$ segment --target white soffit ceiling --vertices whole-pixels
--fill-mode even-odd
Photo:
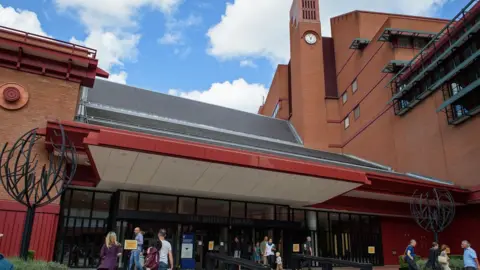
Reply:
[[[98,146],[89,146],[92,156],[101,178],[97,188],[109,190],[121,189],[206,197],[263,202],[272,202],[299,207],[323,202],[356,188],[362,184],[350,182],[263,170],[210,162],[138,152]]]

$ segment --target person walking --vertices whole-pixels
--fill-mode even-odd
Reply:
[[[162,229],[161,229],[158,234],[159,239],[161,242],[161,247],[159,253],[159,270],[165,270],[169,269],[169,270],[173,269],[174,264],[171,245],[166,239],[165,241],[166,234],[166,230]]]
[[[276,252],[276,270],[283,270],[283,265],[281,256],[280,252]]]
[[[140,262],[140,254],[142,253],[143,249],[143,245],[144,241],[143,236],[139,227],[134,228],[135,239],[137,243],[137,249],[131,251],[129,263],[129,270],[133,267],[137,270],[141,270],[144,268],[143,267]]]
[[[441,270],[450,270],[449,263],[449,257],[447,253],[447,250],[450,248],[446,245],[444,243],[441,247],[441,251],[439,256],[438,257],[438,261],[441,268]]]
[[[429,251],[429,255],[428,260],[426,264],[426,267],[433,270],[438,270],[439,268],[438,262],[439,250],[439,246],[437,242],[433,242],[432,245],[432,246]]]
[[[261,263],[261,252],[260,243],[258,242],[257,241],[254,248],[253,259],[256,263]]]
[[[121,245],[117,242],[117,237],[115,233],[116,232],[109,232],[106,237],[105,239],[105,243],[103,245],[101,249],[100,254],[101,263],[98,269],[111,270],[116,270],[117,268],[117,260],[120,255],[121,255],[122,251]]]
[[[303,254],[306,256],[313,256],[313,251],[311,237],[309,236],[305,238],[307,239],[306,240],[303,245]],[[311,260],[308,259],[301,262],[301,268],[306,267],[310,270],[311,268]]]
[[[415,247],[417,243],[416,242],[414,239],[412,239],[407,247],[405,251],[404,258],[405,261],[408,265],[409,270],[418,270],[418,268],[415,261]]]
[[[274,243],[273,245],[273,241],[272,238],[270,238],[267,243],[265,252],[267,257],[267,261],[271,269],[272,268],[273,270],[275,263],[275,254],[276,248]]]
[[[233,256],[235,258],[240,258],[241,256],[241,244],[238,237],[235,237],[234,240],[233,244],[232,242]]]
[[[470,243],[466,240],[462,241],[461,246],[464,249],[464,253],[463,257],[465,270],[477,270],[479,267],[479,263],[477,255],[475,250],[471,248],[471,247]]]
[[[261,256],[263,264],[266,265],[268,264],[266,252],[266,246],[268,242],[268,236],[265,236],[263,241],[261,242],[260,246],[261,252]]]

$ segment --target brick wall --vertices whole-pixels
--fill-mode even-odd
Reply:
[[[45,127],[47,118],[51,118],[65,120],[73,120],[75,115],[80,87],[78,83],[71,82],[3,68],[0,68],[0,85],[7,83],[15,83],[21,85],[29,94],[29,100],[26,106],[19,110],[15,111],[9,111],[0,107],[0,122],[2,126],[0,130],[0,144],[3,148],[5,142],[13,143],[24,133],[36,127],[40,128]],[[36,147],[39,162],[38,169],[41,170],[41,166],[47,162],[47,153],[41,141]],[[0,200],[11,200],[9,196],[0,186]]]

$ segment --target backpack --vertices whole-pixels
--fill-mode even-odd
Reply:
[[[144,267],[151,269],[158,269],[159,267],[159,249],[158,251],[156,247],[150,247],[147,251],[147,255],[145,259],[145,262]]]

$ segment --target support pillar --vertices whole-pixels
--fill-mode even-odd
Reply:
[[[318,251],[318,245],[317,226],[317,212],[313,211],[306,211],[306,216],[307,228],[308,228],[310,232],[309,234],[312,240],[313,257],[314,256],[319,256]]]

